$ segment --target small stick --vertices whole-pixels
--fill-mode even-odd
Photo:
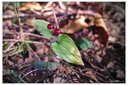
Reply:
[[[12,42],[14,43],[11,43],[9,47],[5,50],[4,49],[4,53],[5,53],[10,50],[10,48],[17,42]]]
[[[39,61],[41,60],[38,56],[33,50],[30,46],[28,46],[29,48],[35,56]]]
[[[21,52],[23,50],[18,50],[20,51],[17,51],[13,53],[13,52],[10,54],[8,55],[11,56],[15,55]]]
[[[46,38],[40,35],[35,34],[31,33],[23,32],[23,35],[29,35],[41,38],[46,39]],[[12,32],[3,32],[6,34],[10,34],[14,35],[14,33]],[[20,34],[20,32],[15,32],[16,34]]]
[[[20,35],[22,40],[24,40],[24,37],[22,33],[23,33],[23,30],[20,23],[19,14],[18,9],[16,7],[17,2],[16,2],[13,4],[12,2],[14,10],[16,15],[16,17],[18,21],[18,23],[20,30],[21,35]]]
[[[53,4],[53,2],[49,2],[43,7],[46,8],[47,8]]]
[[[66,10],[66,6],[62,3],[64,2],[58,2],[58,3],[61,8],[61,9]]]
[[[53,8],[53,13],[55,20],[56,25],[59,30],[59,24],[57,20],[56,13],[55,15],[55,10]]]
[[[13,42],[24,42],[22,40],[10,39],[5,39],[2,41]],[[29,43],[42,44],[44,43],[41,42],[31,41],[24,41],[26,42]]]
[[[20,78],[22,79],[31,73],[32,73],[38,70],[39,69],[36,69],[32,70],[27,73],[22,77]],[[20,81],[19,80],[19,82],[20,82]]]

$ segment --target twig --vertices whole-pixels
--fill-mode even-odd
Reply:
[[[29,35],[41,38],[46,39],[48,38],[43,37],[43,36],[31,33],[24,32],[21,34],[25,35]],[[5,33],[7,32],[4,33],[9,34],[15,35],[13,34],[15,33],[9,32]],[[20,32],[15,32],[16,34],[20,34]]]
[[[48,55],[48,60],[46,64],[46,68],[48,69],[48,64],[50,60],[51,57],[50,52],[49,50]],[[51,44],[50,42],[50,46],[51,48]],[[47,73],[48,75],[48,72]]]
[[[73,72],[74,72],[78,79],[80,79],[80,77],[77,73],[71,66],[69,66],[71,65],[66,62],[65,64],[69,67],[70,67]]]
[[[101,77],[105,79],[108,77],[96,71],[96,74]]]
[[[31,66],[31,62],[27,61],[29,62],[25,62],[19,63],[14,65],[14,67],[16,67],[20,70],[21,69],[29,66],[30,67]]]
[[[10,48],[17,42],[12,42],[14,43],[11,43],[9,47],[5,50],[3,52],[5,53],[10,50]]]
[[[95,14],[96,13],[90,10],[86,10],[86,11],[81,10],[80,9],[79,14],[86,15],[94,16]],[[51,15],[53,15],[53,13],[52,8],[45,8],[47,9],[43,9],[42,8],[41,13],[52,12]],[[7,15],[3,15],[3,19],[9,19],[16,18],[16,16]],[[79,12],[73,11],[68,11],[68,8],[67,10],[66,8],[67,11],[65,13],[66,15],[77,14]],[[19,18],[28,18],[26,17],[30,18],[27,16],[32,16],[28,14],[19,14]],[[31,15],[33,16],[31,17],[36,17],[38,14],[36,12],[36,15]],[[59,16],[62,17],[64,16]],[[57,13],[56,11],[55,13]],[[48,16],[50,16],[49,14]],[[40,14],[39,13],[39,15],[40,15]],[[46,15],[45,14],[45,16],[46,16]]]
[[[41,13],[52,12],[52,8],[45,8],[41,10]],[[46,15],[45,14],[45,16],[46,16]]]
[[[12,54],[8,55],[11,56],[15,55],[21,52],[23,50],[20,50],[13,53],[12,51]]]
[[[13,42],[25,42],[21,40],[12,39],[5,39],[2,41]],[[40,44],[44,44],[42,42],[30,41],[25,41],[27,43],[31,43]]]
[[[56,13],[55,15],[55,10],[53,8],[53,13],[56,25],[59,30],[59,24],[57,20]]]
[[[53,2],[49,2],[43,7],[46,8],[47,8],[53,4]]]
[[[102,13],[103,17],[105,15],[106,3],[101,3],[103,4],[102,8],[103,6],[102,10],[103,14]]]
[[[6,61],[9,57],[10,56],[17,54],[18,52],[15,47],[12,48],[10,48],[8,53],[8,51],[5,53],[4,51],[3,56],[4,58],[5,56],[4,61]]]
[[[31,66],[27,68],[21,72],[20,72],[19,76],[21,77],[22,74],[26,71],[32,67],[33,66]]]
[[[15,50],[10,53],[4,54],[4,56],[11,56],[15,55],[21,52],[23,50],[17,50],[19,51]],[[7,59],[9,57],[5,58]]]
[[[66,10],[66,6],[62,3],[64,2],[58,2],[60,7],[62,8],[60,9]]]
[[[30,46],[28,46],[29,48],[35,56],[39,61],[41,60],[38,56],[33,50]]]
[[[15,50],[16,48],[17,47],[13,47],[11,48],[7,51],[5,52],[4,50],[3,53],[4,55],[10,52],[11,51]]]
[[[10,53],[4,54],[5,58],[4,57],[4,62],[10,57],[8,56],[12,56],[17,54],[22,51],[20,50],[18,51],[14,50]]]
[[[22,79],[31,73],[37,71],[39,69],[35,69],[33,70],[32,70],[27,73],[22,77],[20,78]],[[20,82],[20,81],[19,80],[19,82]]]
[[[14,18],[13,19],[18,17],[14,15],[13,16],[11,15],[3,15],[3,19],[10,19]],[[27,14],[19,14],[19,18],[27,18],[27,17],[32,15]]]
[[[22,33],[25,35],[29,35],[41,38],[46,39],[46,38],[40,35],[35,34],[31,33],[24,33],[26,32]]]
[[[71,68],[71,69],[76,75],[79,80],[80,78],[80,77],[77,73],[71,66],[71,65],[66,62],[62,61],[64,64]],[[55,58],[59,60],[61,60],[56,57]]]
[[[24,40],[24,35],[22,34],[23,32],[23,30],[20,23],[19,13],[17,7],[16,6],[17,2],[16,1],[13,5],[14,9],[18,22],[19,28],[20,28],[20,32],[21,34],[20,35],[22,40]]]

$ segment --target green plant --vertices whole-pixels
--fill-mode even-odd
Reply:
[[[44,34],[44,37],[49,39],[51,43],[51,47],[53,51],[54,51],[58,58],[62,59],[68,62],[73,64],[84,65],[83,61],[82,60],[81,55],[77,47],[74,42],[68,35],[64,34],[59,34],[61,33],[60,29],[57,28],[53,31],[49,30],[49,26],[50,28],[50,29],[52,28],[51,24],[49,25],[49,22],[42,20],[34,20],[33,23],[34,27],[42,33],[43,36]],[[56,41],[52,38],[56,36],[53,35],[57,35],[57,37],[58,41]]]
[[[20,49],[22,50],[21,53],[22,57],[23,55],[23,60],[25,60],[29,55],[28,46],[29,44],[25,42],[23,42],[20,47]]]

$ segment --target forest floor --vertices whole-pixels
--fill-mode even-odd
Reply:
[[[125,83],[125,3],[123,2],[66,2],[35,2],[31,3],[21,2],[14,3],[8,2],[3,2],[3,83]],[[66,62],[67,61],[56,59],[57,55],[53,52],[50,46],[50,41],[42,36],[40,32],[36,30],[32,24],[30,24],[31,21],[37,19],[45,20],[56,25],[60,28],[61,32],[67,34],[73,39],[77,46],[80,52],[83,61],[85,65],[84,66],[71,64]],[[39,67],[45,62],[55,62],[59,63],[58,66],[54,68],[54,66],[49,69]],[[83,46],[84,41],[79,41],[85,38],[89,40],[92,44],[92,47],[85,50],[86,46]],[[26,49],[27,53],[23,54],[23,49],[20,49],[26,40],[27,44],[28,42],[30,47]],[[95,14],[100,14],[101,17],[99,17]],[[53,68],[55,70],[49,70]],[[50,55],[50,60],[49,58]]]

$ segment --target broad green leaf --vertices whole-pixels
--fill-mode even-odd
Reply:
[[[47,24],[48,26],[49,22],[42,20],[34,20],[32,23],[38,31],[40,31],[44,37],[50,39],[52,36],[52,30],[51,32],[48,28],[47,30]]]
[[[56,70],[59,65],[59,63],[52,62],[48,62],[38,61],[34,61],[32,64],[32,66],[36,69],[42,70],[45,69],[52,70]]]
[[[80,40],[76,41],[76,43],[81,49],[85,51],[90,48],[92,48],[92,46],[93,46],[91,42],[85,38],[81,38]]]
[[[52,41],[51,46],[53,50],[58,56],[60,58],[70,63],[75,64],[84,65],[83,61],[82,61],[80,53],[74,42],[68,35],[64,34],[60,34],[58,37],[58,41],[57,42],[53,42]]]

